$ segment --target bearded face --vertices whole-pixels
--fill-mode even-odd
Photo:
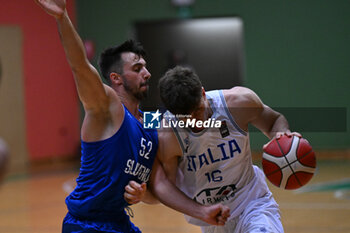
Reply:
[[[123,73],[121,76],[123,82],[123,86],[126,92],[135,98],[140,101],[147,97],[148,93],[149,79],[151,75],[146,67],[146,63],[143,57],[137,55],[136,53],[129,52],[122,54],[123,64]]]
[[[149,81],[147,80],[146,80],[143,82],[139,83],[129,79],[122,75],[123,85],[124,88],[127,92],[138,100],[140,101],[144,99],[148,96],[149,85]]]

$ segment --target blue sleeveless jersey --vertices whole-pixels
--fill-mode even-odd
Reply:
[[[125,113],[123,122],[119,130],[111,137],[105,140],[94,142],[81,142],[82,153],[80,173],[77,179],[77,185],[75,189],[66,199],[66,203],[70,214],[78,218],[95,221],[110,221],[122,223],[129,220],[125,213],[124,208],[128,205],[124,199],[123,195],[125,186],[132,180],[140,183],[148,181],[158,145],[158,138],[156,130],[148,129],[144,129],[143,126],[124,106]]]

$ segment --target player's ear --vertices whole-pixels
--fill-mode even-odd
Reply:
[[[111,72],[109,76],[111,83],[118,84],[116,85],[120,85],[122,84],[122,80],[121,75],[115,72]]]
[[[202,92],[201,90],[202,94],[202,96],[205,100],[206,99],[205,90],[203,86],[202,88]]]

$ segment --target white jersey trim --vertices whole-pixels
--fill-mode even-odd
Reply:
[[[242,134],[246,136],[247,136],[247,132],[243,130],[238,126],[230,112],[228,107],[222,90],[219,90],[220,97],[225,109],[227,115],[231,121],[231,122],[236,129]]]

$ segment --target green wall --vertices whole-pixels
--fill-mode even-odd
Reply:
[[[311,143],[315,149],[339,149],[350,148],[350,134],[347,126],[338,132],[322,131],[324,125],[331,126],[340,122],[342,117],[348,125],[350,119],[348,110],[350,106],[350,64],[350,0],[310,0],[306,1],[292,0],[197,0],[191,10],[192,17],[215,16],[240,16],[243,20],[245,28],[246,74],[244,85],[254,90],[267,105],[275,107],[304,107],[308,108],[321,107],[326,111],[331,107],[342,107],[348,115],[326,117],[315,114],[315,119],[320,119],[320,126],[315,130],[301,132]],[[132,36],[132,25],[134,21],[154,19],[175,18],[179,16],[179,11],[171,5],[169,0],[77,0],[78,26],[81,36],[85,39],[93,39],[96,43],[97,53],[107,46],[119,43]],[[257,132],[251,133],[253,149],[258,149],[268,140]],[[290,123],[293,129],[294,119],[290,119]],[[313,122],[309,115],[306,120]],[[292,117],[300,117],[297,112]]]

